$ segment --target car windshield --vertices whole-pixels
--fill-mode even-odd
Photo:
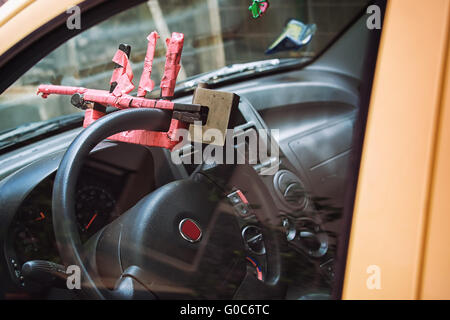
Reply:
[[[153,30],[157,30],[163,40],[170,37],[171,32],[181,32],[185,34],[185,40],[178,82],[228,66],[266,60],[271,60],[263,64],[264,68],[276,68],[285,62],[300,61],[313,58],[325,48],[355,17],[368,2],[364,0],[331,1],[327,0],[271,0],[268,9],[259,17],[253,16],[259,14],[258,7],[251,8],[252,0],[183,0],[165,1],[151,0],[116,15],[70,39],[43,59],[21,77],[10,87],[0,95],[0,135],[17,128],[30,127],[28,123],[51,120],[70,114],[80,112],[70,104],[68,97],[55,95],[44,100],[36,95],[37,86],[42,83],[102,89],[109,89],[109,81],[114,65],[111,60],[120,42],[130,44],[132,48],[130,59],[134,73],[135,83],[140,77],[147,46],[146,36]],[[156,49],[152,78],[158,86],[163,73],[166,53],[164,41],[160,40]],[[225,77],[228,72],[238,76],[245,68],[259,70],[254,64],[249,67],[244,65],[220,70],[219,75]],[[299,44],[288,39],[287,30],[296,38],[304,43]],[[311,34],[298,34],[306,30]],[[185,80],[183,85],[193,83]],[[254,7],[260,2],[253,1]]]

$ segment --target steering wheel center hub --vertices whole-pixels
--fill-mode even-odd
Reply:
[[[119,248],[122,268],[126,269],[134,265],[144,270],[145,280],[140,279],[157,296],[161,298],[178,297],[231,298],[246,274],[244,246],[240,237],[239,226],[230,206],[220,200],[220,193],[209,185],[191,180],[182,180],[173,182],[157,190],[143,199],[119,219],[104,230],[106,234],[121,232],[120,237],[102,237],[105,239],[120,238]]]

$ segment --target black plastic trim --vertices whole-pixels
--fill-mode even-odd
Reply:
[[[348,179],[346,184],[347,188],[344,205],[341,231],[338,237],[338,247],[336,256],[335,273],[335,282],[332,291],[332,299],[341,299],[345,275],[347,255],[352,223],[355,200],[361,160],[369,107],[370,103],[373,83],[376,67],[379,47],[382,31],[383,30],[372,30],[369,42],[368,54],[365,60],[363,74],[360,89],[360,110],[357,117],[355,127],[353,138],[353,151],[349,166]],[[382,21],[383,23],[387,4],[387,0],[377,0],[372,3],[380,7],[382,15]]]

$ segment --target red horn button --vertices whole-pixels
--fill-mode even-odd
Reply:
[[[179,225],[179,229],[180,233],[184,239],[190,242],[196,242],[200,240],[202,235],[202,232],[200,228],[194,220],[190,219],[185,219],[181,221]]]

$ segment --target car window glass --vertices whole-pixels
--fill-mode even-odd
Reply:
[[[249,10],[249,2],[240,0],[190,0],[158,1],[152,0],[114,16],[71,39],[44,58],[21,77],[0,96],[0,132],[26,123],[51,119],[79,111],[71,106],[65,97],[51,96],[46,101],[36,96],[36,87],[42,83],[86,87],[107,90],[114,65],[111,60],[119,44],[123,42],[132,45],[131,58],[135,82],[139,81],[147,46],[146,36],[153,30],[157,30],[161,35],[155,56],[152,78],[158,86],[164,70],[165,56],[164,38],[169,37],[171,32],[183,32],[185,36],[181,70],[178,81],[231,64],[278,58],[312,58],[324,48],[361,10],[367,1],[363,0],[354,0],[342,2],[295,0],[271,1],[268,11],[258,19],[253,19]],[[315,24],[318,30],[309,44],[300,50],[293,50],[267,55],[266,51],[277,39],[290,19],[295,19],[306,24]]]

